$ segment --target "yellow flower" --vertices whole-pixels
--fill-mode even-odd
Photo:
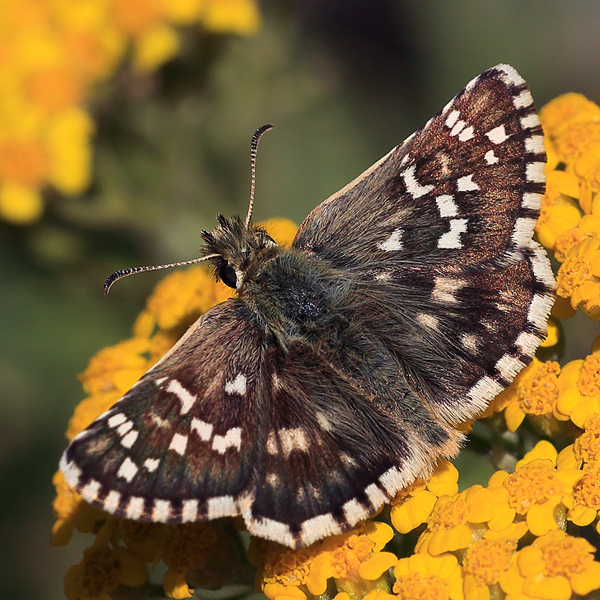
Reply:
[[[260,14],[256,3],[252,0],[207,0],[202,17],[203,24],[208,30],[216,32],[231,32],[246,35],[251,35],[257,32],[260,26]]]
[[[580,470],[569,468],[556,469],[557,452],[550,442],[542,441],[518,463],[514,473],[509,474],[504,471],[498,471],[491,477],[488,485],[490,489],[504,488],[508,493],[506,498],[507,506],[513,517],[520,521],[524,518],[530,532],[538,536],[563,526],[565,521],[567,509],[572,506],[572,491],[573,485],[580,475]]]
[[[481,538],[489,530],[506,534],[512,523],[515,514],[508,508],[506,490],[484,488],[478,484],[454,496],[443,496],[438,499],[430,516],[427,521],[427,529],[421,534],[415,548],[417,553],[425,553],[436,556],[448,552],[453,552],[467,548],[474,541]],[[527,530],[510,528],[510,533],[519,537]]]
[[[592,215],[584,215],[579,222],[577,226],[570,229],[559,235],[556,241],[555,256],[560,262],[564,262],[571,249],[586,238],[593,237],[600,238],[600,216]]]
[[[583,423],[584,432],[576,439],[573,446],[575,458],[584,462],[590,462],[600,460],[600,414],[596,413],[589,414]]]
[[[559,136],[562,130],[566,129],[569,124],[576,122],[587,122],[600,120],[600,108],[594,103],[590,101],[581,94],[575,93],[568,93],[560,96],[545,105],[540,111],[540,117],[545,133],[552,138]]]
[[[516,431],[524,419],[526,415],[548,418],[552,417],[559,394],[558,389],[558,377],[561,369],[557,362],[549,361],[543,363],[534,358],[530,365],[520,372],[510,386],[496,397],[493,403],[495,411],[504,410],[505,417],[508,430],[512,432]]]
[[[588,415],[600,413],[600,353],[594,353],[581,360],[575,360],[568,363],[564,366],[558,379],[559,397],[556,406],[556,413],[559,418],[570,419],[577,427],[582,428]]]
[[[594,547],[582,538],[576,538],[568,535],[563,531],[552,531],[537,539],[533,544],[519,551],[509,570],[501,576],[500,583],[503,591],[508,594],[507,598],[555,600],[569,600],[573,594],[584,596],[595,590],[600,588],[600,563],[594,561]]]
[[[490,588],[497,586],[501,576],[510,566],[511,560],[517,549],[517,544],[515,540],[488,540],[484,539],[476,542],[468,548],[462,565],[464,574],[464,590],[465,600],[490,600]]]
[[[581,308],[589,317],[597,320],[600,314],[600,238],[588,237],[577,244],[570,250],[559,270],[557,278],[557,294],[565,298],[570,297],[573,308]]]
[[[88,504],[66,484],[62,472],[57,471],[52,479],[56,492],[56,496],[53,502],[53,511],[56,521],[52,529],[51,542],[52,546],[66,546],[70,541],[74,528],[83,533],[91,533],[99,522],[105,519],[106,515]]]
[[[456,600],[463,600],[463,579],[461,569],[455,556],[446,554],[438,557],[417,554],[400,560],[394,570],[396,581],[392,589],[399,600],[441,600],[445,599]]]
[[[271,600],[284,596],[305,599],[308,595],[317,596],[323,594],[328,588],[328,581],[333,580],[338,591],[348,594],[351,600],[359,600],[372,591],[389,591],[385,574],[397,561],[397,556],[381,551],[393,535],[393,531],[388,525],[378,522],[367,522],[365,525],[342,535],[329,538],[304,549],[294,551],[270,542],[261,553],[260,547],[265,547],[264,543],[258,542],[258,552],[255,545],[253,563],[262,566],[261,587],[265,595]]]
[[[428,481],[418,479],[400,492],[392,502],[391,515],[392,524],[399,533],[406,534],[426,522],[438,498],[443,495],[454,496],[458,491],[458,471],[449,461],[442,459],[438,463],[432,475]]]
[[[94,546],[84,551],[83,561],[69,569],[65,577],[65,594],[68,600],[111,600],[110,592],[115,589],[121,584],[132,587],[140,586],[146,582],[147,576],[145,564],[125,548],[120,547],[112,548],[106,544]]]

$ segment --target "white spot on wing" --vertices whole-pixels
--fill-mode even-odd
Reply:
[[[281,441],[281,444],[284,455],[287,458],[292,451],[296,450],[306,452],[309,447],[309,442],[306,436],[304,429],[300,427],[296,428],[290,429],[280,429],[278,433]]]
[[[123,436],[133,427],[133,422],[131,421],[126,421],[117,428],[117,431],[118,435]]]
[[[342,507],[345,516],[347,521],[351,526],[355,524],[359,521],[369,518],[369,511],[359,502],[355,499],[351,500],[346,502]]]
[[[498,162],[499,160],[495,155],[493,151],[494,150],[489,150],[484,156],[484,158],[488,164],[494,164]]]
[[[191,409],[197,398],[197,396],[193,395],[187,390],[175,379],[171,379],[168,386],[167,385],[166,391],[175,394],[179,399],[181,403],[181,414],[186,414]]]
[[[126,517],[129,519],[136,520],[140,518],[143,513],[145,503],[144,498],[140,497],[131,497],[127,505],[126,510]]]
[[[103,503],[103,509],[110,513],[115,513],[119,507],[121,500],[121,494],[113,489],[106,497]]]
[[[403,229],[397,228],[399,229],[395,229],[386,241],[377,243],[377,247],[382,250],[387,251],[397,251],[403,249],[402,237],[403,233]]]
[[[126,457],[121,464],[117,473],[117,476],[122,478],[129,482],[131,482],[138,470],[137,465],[128,457]]]
[[[108,423],[107,421],[108,426],[112,428],[117,427],[127,421],[127,417],[122,413],[117,413],[108,419]]]
[[[473,191],[481,189],[472,179],[473,175],[471,174],[457,179],[457,187],[458,191]]]
[[[438,318],[432,315],[424,313],[417,313],[416,318],[419,323],[431,329],[437,330],[439,323]]]
[[[236,375],[235,379],[232,381],[227,381],[225,385],[225,392],[229,394],[237,394],[242,396],[246,394],[246,387],[247,381],[245,376],[241,373]]]
[[[435,302],[450,304],[455,304],[459,301],[455,298],[455,293],[464,286],[464,281],[452,278],[438,277],[434,281],[434,288],[432,292],[432,298]]]
[[[522,353],[532,357],[540,343],[539,338],[535,335],[531,333],[526,332],[522,332],[518,337],[515,343]]]
[[[78,486],[79,482],[82,472],[80,468],[72,461],[67,462],[66,457],[66,453],[64,453],[61,458],[60,463],[60,468],[66,481],[70,487],[76,488]]]
[[[503,143],[510,136],[506,134],[505,125],[501,125],[484,134],[489,138],[491,142],[497,145]]]
[[[189,427],[192,431],[196,431],[198,435],[202,441],[208,441],[211,439],[213,430],[213,425],[205,422],[199,419],[193,418]]]
[[[171,515],[171,502],[168,500],[159,499],[155,499],[152,514],[152,521],[157,522],[166,523]]]
[[[533,162],[526,165],[526,177],[529,182],[543,183],[546,181],[545,170],[545,163],[541,162]]]
[[[186,448],[188,439],[187,436],[175,433],[172,439],[170,444],[169,449],[174,451],[183,456],[185,453]]]
[[[238,514],[238,510],[233,496],[221,496],[212,498],[207,500],[208,512],[208,520],[229,516],[234,516]]]
[[[450,221],[450,230],[441,236],[438,241],[438,248],[451,249],[458,249],[462,247],[462,244],[460,238],[460,234],[467,232],[467,225],[468,219],[454,219]]]
[[[484,376],[470,389],[467,395],[472,400],[473,400],[478,408],[482,409],[486,407],[488,402],[498,394],[503,391],[504,388],[495,380],[488,376]]]
[[[182,523],[197,521],[199,501],[195,499],[189,500],[184,500],[182,504]]]
[[[475,335],[463,333],[460,338],[461,344],[467,349],[473,352],[476,352],[478,347],[478,337]]]
[[[540,210],[542,200],[542,196],[539,194],[529,192],[523,194],[522,201],[521,205],[525,208],[536,210]]]
[[[450,128],[454,126],[460,115],[460,112],[457,110],[452,110],[448,116],[445,122],[445,125]],[[451,105],[453,101],[452,101],[448,104],[446,108],[447,108]]]
[[[365,489],[365,494],[369,499],[374,508],[378,508],[387,501],[387,497],[377,484],[373,483]]]
[[[144,467],[150,472],[154,472],[158,467],[160,463],[160,459],[154,458],[147,458],[144,462]]]
[[[131,448],[137,439],[139,434],[139,432],[135,430],[132,430],[121,439],[121,444],[125,447],[127,448]]]
[[[515,96],[513,99],[514,106],[518,109],[527,107],[533,104],[533,99],[529,90],[525,89],[518,94],[520,95]]]
[[[542,135],[534,135],[525,139],[525,148],[527,152],[539,154],[545,152],[544,139]]]
[[[532,114],[521,118],[520,121],[523,129],[530,129],[541,125],[540,119],[537,114]]]
[[[434,189],[434,185],[427,185],[423,186],[419,184],[415,177],[416,165],[413,165],[405,171],[401,173],[406,185],[408,193],[412,195],[414,199],[421,197],[429,192]]]
[[[309,545],[315,541],[327,536],[334,535],[341,533],[341,528],[331,513],[323,514],[302,522],[301,537],[304,545]]]
[[[90,479],[86,485],[82,488],[80,494],[88,501],[96,499],[101,488],[101,484],[96,480]]]
[[[455,202],[453,196],[445,194],[436,197],[436,201],[440,215],[442,218],[449,217],[453,217],[457,216],[458,212],[458,207]]]
[[[237,427],[238,428],[232,428],[226,432],[224,436],[215,435],[213,439],[212,449],[222,454],[230,447],[239,450],[241,446],[241,428]]]
[[[397,467],[392,467],[380,476],[379,480],[390,497],[396,494],[400,490],[404,488],[408,483],[407,479]]]
[[[451,136],[455,136],[462,132],[465,126],[466,126],[466,122],[461,120],[454,125],[449,135]]]
[[[458,137],[459,141],[464,142],[474,137],[474,130],[472,126],[468,126],[470,127],[465,128],[459,135]]]
[[[330,422],[326,415],[323,413],[318,411],[315,416],[320,427],[325,431],[331,431],[332,427]]]
[[[496,369],[507,379],[511,379],[515,377],[524,367],[524,363],[517,358],[508,354],[506,354],[499,359],[496,364]]]

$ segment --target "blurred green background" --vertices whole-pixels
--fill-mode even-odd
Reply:
[[[290,0],[261,3],[263,25],[254,37],[209,34],[196,27],[181,30],[182,52],[155,73],[142,75],[125,65],[93,96],[91,110],[98,127],[94,145],[94,182],[84,197],[68,201],[49,191],[43,220],[27,228],[0,223],[0,447],[2,532],[0,598],[62,599],[63,574],[90,541],[79,533],[68,548],[50,549],[52,475],[65,444],[66,421],[83,394],[76,378],[96,351],[129,336],[133,321],[161,274],[145,274],[119,282],[107,299],[102,294],[102,282],[111,271],[125,267],[182,260],[198,256],[201,228],[212,229],[217,212],[246,214],[250,183],[249,146],[254,129],[266,122],[276,127],[263,138],[258,157],[255,221],[279,215],[299,222],[317,204],[351,180],[432,116],[475,75],[502,61],[514,65],[529,84],[539,107],[562,92],[577,91],[600,103],[600,5],[597,1],[567,2],[547,0],[420,0],[411,2],[396,0]],[[568,348],[570,358],[586,353],[596,333],[589,331]]]

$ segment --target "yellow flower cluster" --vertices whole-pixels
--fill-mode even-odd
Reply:
[[[513,466],[497,470],[484,485],[473,485],[459,492],[457,469],[445,460],[438,463],[430,479],[418,480],[406,488],[380,514],[344,534],[323,540],[297,552],[265,540],[253,540],[247,555],[257,571],[256,586],[271,600],[395,600],[567,600],[600,591],[600,563],[594,559],[595,548],[582,536],[581,527],[600,533],[600,343],[596,342],[589,357],[562,365],[555,361],[535,359],[479,418],[488,424],[495,448],[505,448],[499,464]],[[600,154],[600,109],[580,96],[570,94],[551,103],[541,111],[548,135],[549,183],[537,236],[560,262],[558,299],[544,352],[558,348],[563,329],[558,322],[573,315],[577,308],[596,320],[600,313],[599,288],[594,272],[600,240],[600,202],[596,203],[595,153]],[[101,353],[92,361],[82,380],[90,397],[79,406],[69,426],[70,438],[113,402],[174,342],[192,319],[225,296],[200,267],[164,279],[136,323],[134,338]],[[162,558],[168,568],[164,589],[175,598],[188,597],[202,567],[193,558],[198,541],[177,541],[176,548],[190,548],[171,561],[164,539],[166,527],[118,523],[119,531],[143,532],[136,546],[124,533],[112,535],[108,547],[99,533],[92,548],[104,580],[88,578],[97,597],[138,573],[130,555],[151,564]],[[56,476],[57,493],[55,538],[63,544],[74,527],[82,531],[97,531],[100,524],[112,521],[86,505]],[[194,538],[193,526],[202,530],[201,535],[215,540],[210,555],[215,573],[223,573],[221,557],[227,544],[213,524],[180,526],[178,536]],[[67,580],[81,582],[92,553],[91,549]],[[107,552],[123,554],[108,568]],[[510,456],[519,453],[522,458],[511,463]]]
[[[44,186],[51,185],[64,195],[76,195],[85,190],[90,181],[91,151],[90,141],[94,133],[94,121],[85,107],[94,85],[112,75],[131,47],[135,67],[141,70],[153,70],[177,53],[180,44],[174,26],[200,23],[209,31],[251,34],[259,27],[259,12],[255,0],[4,0],[0,12],[0,218],[15,223],[33,223],[40,217],[43,207],[41,192]]]

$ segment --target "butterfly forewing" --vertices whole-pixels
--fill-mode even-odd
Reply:
[[[544,151],[540,125],[527,86],[513,68],[501,64],[477,77],[435,118],[352,183],[316,208],[302,224],[291,250],[277,249],[240,222],[220,217],[220,231],[206,237],[224,265],[240,253],[238,298],[212,308],[117,404],[73,440],[60,463],[68,483],[89,502],[120,517],[174,523],[241,515],[251,533],[297,548],[331,534],[342,532],[369,516],[418,476],[427,476],[439,456],[454,457],[463,437],[453,427],[476,414],[528,364],[545,332],[555,282],[545,252],[531,239],[544,187]],[[263,258],[249,258],[251,248],[263,248]]]
[[[545,181],[543,172],[545,156],[541,126],[527,85],[511,66],[499,65],[476,78],[433,119],[348,186],[324,202],[307,217],[296,237],[294,246],[315,252],[319,256],[343,267],[369,268],[374,265],[445,266],[453,269],[497,259],[507,262],[518,260],[529,245],[540,206]]]

